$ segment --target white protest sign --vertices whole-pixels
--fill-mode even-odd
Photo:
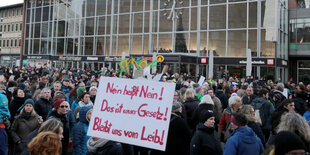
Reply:
[[[282,93],[288,100],[288,89],[286,88],[285,87]]]
[[[201,76],[198,82],[199,85],[202,86],[206,78],[203,76]]]
[[[165,151],[172,105],[175,87],[175,83],[167,83],[148,80],[141,80],[125,79],[105,77],[101,77],[98,91],[87,135],[111,140],[140,146]]]

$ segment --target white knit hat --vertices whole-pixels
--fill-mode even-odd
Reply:
[[[210,95],[208,93],[206,96],[205,94],[201,100],[200,104],[209,104],[214,105],[214,103]]]

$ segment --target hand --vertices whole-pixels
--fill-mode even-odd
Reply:
[[[10,121],[8,119],[5,123],[4,121],[5,126],[9,126],[10,125]]]
[[[41,125],[43,122],[42,116],[39,116],[38,119],[38,123]]]

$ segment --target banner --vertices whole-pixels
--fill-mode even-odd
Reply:
[[[87,135],[111,140],[140,146],[165,151],[172,105],[175,87],[175,83],[167,83],[148,80],[141,80],[125,79],[105,77],[101,77],[97,96],[89,126]]]

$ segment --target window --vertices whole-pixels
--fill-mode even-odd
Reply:
[[[6,25],[4,25],[4,32],[6,32]]]
[[[21,29],[18,30],[22,31],[22,24],[19,24],[19,28]]]
[[[16,32],[19,30],[18,27],[19,24],[14,25],[16,26],[15,29]]]
[[[8,25],[8,32],[10,32],[10,25]]]
[[[0,25],[0,32],[2,32],[2,25]]]

